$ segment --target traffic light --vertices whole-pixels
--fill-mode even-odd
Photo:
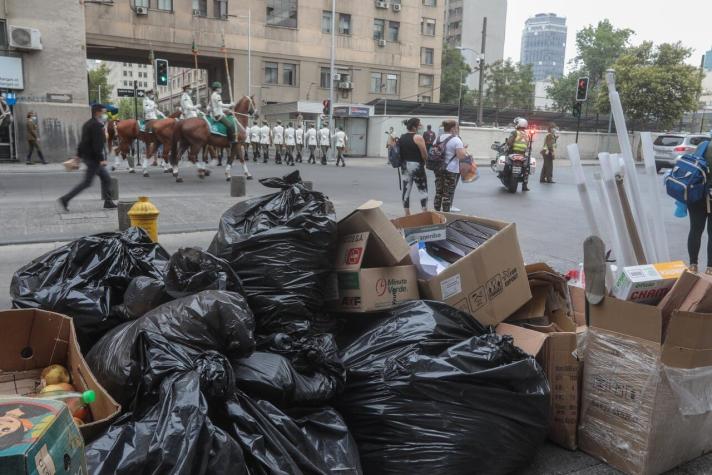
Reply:
[[[156,86],[168,86],[168,61],[164,59],[156,59],[154,65],[156,77]]]
[[[581,115],[582,107],[580,102],[576,102],[573,106],[573,116],[578,118],[582,116]]]
[[[329,115],[331,107],[331,103],[330,100],[327,99],[323,101],[323,114],[325,115]]]
[[[589,79],[588,77],[578,78],[577,86],[576,99],[579,102],[583,102],[587,100]]]

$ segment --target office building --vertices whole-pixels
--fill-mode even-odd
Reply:
[[[557,79],[563,76],[564,71],[567,33],[566,18],[560,17],[553,13],[542,13],[530,18],[526,21],[522,36],[520,63],[532,65],[535,81],[541,81],[551,78]]]
[[[708,71],[712,71],[712,48],[705,53],[704,59],[704,63],[703,65],[704,69]]]
[[[154,80],[153,73],[153,65],[144,63],[120,62],[107,61],[106,63],[110,70],[108,77],[108,84],[113,87],[109,96],[110,100],[115,102],[119,99],[116,93],[116,89],[133,89],[135,80],[137,89],[145,90],[153,89]]]

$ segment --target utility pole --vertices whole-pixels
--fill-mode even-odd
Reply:
[[[136,80],[133,81],[134,105],[134,118],[138,124],[139,119],[138,114],[138,107],[137,88],[137,84],[138,84]],[[139,141],[138,136],[135,141],[136,153],[136,164],[140,163],[140,158]],[[131,168],[134,166],[130,164]],[[155,73],[154,76],[155,79]]]
[[[252,30],[251,11],[251,7],[248,11],[248,96],[251,97],[252,95]]]
[[[462,103],[462,99],[463,77],[463,71],[461,71],[460,78],[459,90],[458,103],[458,112],[457,116],[458,120],[458,125],[460,125],[461,121]]]
[[[335,102],[334,92],[335,70],[336,39],[335,33],[336,23],[335,19],[336,17],[336,0],[332,0],[331,25],[331,47],[330,70],[330,101],[329,116],[330,144],[331,146],[331,137],[333,137],[334,133],[333,113]],[[331,151],[330,155],[334,159],[334,147],[330,146],[329,150]]]
[[[478,103],[478,126],[482,126],[483,122],[483,89],[484,85],[485,63],[486,44],[487,32],[487,17],[483,17],[483,24],[481,46],[481,53],[479,67],[479,80]]]

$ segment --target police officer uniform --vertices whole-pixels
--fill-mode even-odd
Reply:
[[[540,180],[541,183],[554,183],[553,178],[553,162],[555,158],[555,154],[557,139],[555,127],[551,126],[545,140],[544,146],[541,152],[544,162],[542,169]]]
[[[295,146],[296,146],[295,130],[293,127],[292,123],[289,123],[287,128],[284,129],[284,140],[287,152],[287,164],[292,166],[295,164],[294,155]]]
[[[304,147],[304,129],[300,123],[295,131],[295,137],[297,154],[296,159],[297,162],[302,163],[302,151]]]
[[[256,162],[260,156],[260,135],[261,129],[257,121],[254,121],[254,123],[250,130],[250,141],[252,146],[253,154],[253,161]]]
[[[181,110],[183,118],[185,119],[198,117],[198,113],[200,106],[194,104],[191,96],[190,91],[191,87],[187,85],[183,87],[183,92],[181,98]]]
[[[231,144],[235,142],[235,131],[233,121],[225,115],[225,111],[231,111],[235,104],[230,103],[223,103],[221,93],[222,91],[222,87],[221,83],[216,81],[212,85],[213,91],[211,95],[210,102],[211,113],[214,120],[221,123],[226,127],[228,140]]]
[[[271,143],[271,130],[269,126],[267,121],[265,120],[260,130],[260,142],[262,149],[263,162],[267,164],[269,157],[269,147]]]
[[[272,140],[275,147],[275,164],[281,164],[282,160],[282,154],[284,142],[284,128],[281,124],[281,121],[277,121],[277,125],[273,128],[272,133]]]

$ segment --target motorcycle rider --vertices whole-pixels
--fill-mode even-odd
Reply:
[[[525,155],[527,152],[529,141],[529,137],[527,132],[528,124],[528,120],[517,116],[514,121],[515,130],[510,135],[506,142],[508,149],[507,155],[514,154]],[[523,178],[523,186],[522,191],[529,191],[528,184],[528,172]]]
[[[191,95],[192,89],[190,85],[187,84],[183,86],[183,92],[181,98],[181,108],[182,114],[184,119],[192,118],[196,118],[200,109],[200,105],[194,105]]]

